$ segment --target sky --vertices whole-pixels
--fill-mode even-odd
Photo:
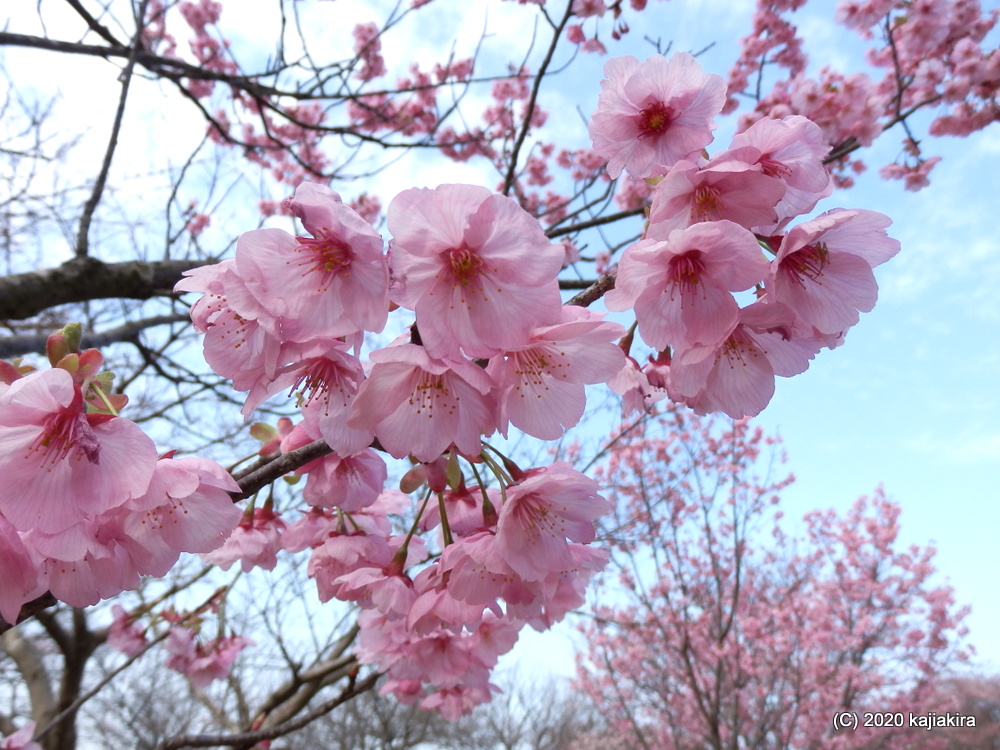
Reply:
[[[971,605],[969,638],[986,669],[1000,670],[1000,589],[996,582],[1000,566],[1000,497],[995,476],[1000,466],[1000,299],[992,285],[1000,279],[1000,235],[996,228],[1000,175],[1000,127],[995,126],[966,139],[925,139],[925,154],[944,158],[931,174],[931,186],[915,194],[878,177],[876,168],[896,158],[901,134],[889,132],[864,157],[872,169],[818,208],[867,208],[893,217],[890,234],[902,243],[900,255],[875,271],[881,290],[876,308],[851,330],[843,347],[821,353],[804,375],[778,381],[775,397],[757,421],[783,438],[797,482],[782,495],[790,519],[817,508],[843,509],[880,485],[903,507],[901,542],[936,546],[940,580],[954,586],[958,603]],[[620,45],[611,44],[606,25],[602,35],[611,55],[631,53],[642,59],[654,50],[642,37],[671,42],[674,50],[696,50],[717,43],[699,59],[708,71],[726,75],[737,38],[749,30],[750,2],[727,0],[676,0],[652,3]],[[98,144],[105,137],[110,110],[105,105],[117,95],[114,81],[92,61],[67,62],[37,53],[4,52],[7,69],[33,64],[39,92],[58,87],[62,95],[59,112]],[[435,60],[454,41],[458,55],[487,28],[484,55],[506,53],[511,39],[530,39],[529,11],[511,3],[470,4],[440,0],[460,16],[464,31],[456,41],[436,27],[415,29],[408,44],[385,49],[388,64],[414,56]],[[198,121],[160,110],[163,93],[151,87],[136,90],[137,111],[149,140],[126,145],[125,170],[142,163],[151,142],[196,142],[202,131]],[[580,61],[575,78],[565,78],[549,100],[550,130],[585,135],[580,113],[589,114],[596,105],[603,58]],[[851,34],[830,24],[833,3],[812,2],[799,14],[814,68],[836,61],[860,68],[859,46]],[[410,185],[465,181],[492,185],[496,176],[482,174],[475,165],[400,163],[372,180],[372,190],[388,195]],[[519,658],[552,671],[572,672],[567,635],[526,636]],[[336,7],[339,28],[346,29],[356,20],[374,20],[383,4],[337,0]],[[235,43],[269,45],[272,24],[245,25]],[[717,148],[723,148],[734,124],[720,121]],[[214,226],[206,237],[223,241],[225,229]],[[49,31],[58,37],[60,19],[52,18]],[[93,169],[84,155],[76,170]],[[169,136],[161,129],[170,120]]]

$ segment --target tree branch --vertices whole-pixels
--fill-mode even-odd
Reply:
[[[178,314],[154,316],[126,323],[120,326],[98,333],[84,333],[81,348],[102,348],[110,344],[134,339],[141,331],[156,326],[190,321],[188,314]],[[30,334],[4,337],[0,337],[0,358],[10,358],[29,353],[44,352],[49,334]]]
[[[129,50],[128,60],[119,78],[121,85],[121,92],[104,158],[92,191],[84,207],[78,230],[75,251],[76,257],[83,257],[89,254],[89,232],[95,211],[102,197],[113,158],[117,146],[123,120],[128,93],[136,61],[140,49],[142,29],[141,19],[144,15],[147,2],[143,0],[138,6],[139,22]]]
[[[75,258],[58,267],[8,276],[0,278],[0,319],[13,320],[26,319],[58,305],[102,299],[144,299],[171,294],[173,287],[182,277],[182,272],[214,262],[210,260],[131,261],[110,264],[91,258]]]
[[[281,726],[238,734],[226,735],[184,735],[170,739],[157,746],[155,750],[178,750],[185,747],[251,747],[263,741],[286,735],[305,726],[328,713],[339,706],[373,687],[381,675],[374,673],[359,682],[351,681],[338,696],[322,704],[312,711],[296,720]]]

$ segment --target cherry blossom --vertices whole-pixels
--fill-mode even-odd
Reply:
[[[121,605],[117,604],[112,606],[113,619],[109,628],[107,642],[109,646],[128,656],[135,656],[141,653],[147,648],[148,644],[144,631]]]
[[[200,556],[203,560],[214,564],[226,571],[239,559],[243,571],[248,572],[256,566],[265,570],[273,570],[277,563],[277,552],[281,547],[280,537],[286,526],[285,521],[266,504],[260,508],[249,506],[236,527],[222,546]]]
[[[671,231],[664,240],[647,239],[629,247],[622,256],[615,288],[606,295],[605,300],[609,310],[635,310],[639,333],[646,342],[658,350],[674,347],[685,348],[698,344],[713,346],[729,334],[738,317],[738,305],[731,293],[749,289],[767,274],[767,266],[756,239],[749,231],[730,221],[697,223],[685,229]]]
[[[20,531],[36,530],[47,533],[61,532],[80,522],[85,515],[97,515],[143,493],[148,485],[156,462],[156,451],[152,441],[128,419],[85,413],[83,393],[66,370],[54,368],[35,372],[12,383],[0,396],[0,469],[5,479],[0,485],[0,512]]]
[[[899,248],[899,243],[886,235],[885,228],[891,223],[887,216],[871,211],[836,209],[795,227],[781,240],[767,285],[775,301],[787,303],[802,321],[823,333],[840,334],[858,322],[860,312],[871,311],[877,298],[877,287],[872,268],[894,256]]]
[[[149,487],[143,496],[128,501],[125,506],[129,512],[122,521],[123,531],[131,543],[126,544],[142,575],[164,576],[174,566],[181,552],[208,553],[219,547],[228,539],[241,518],[241,512],[233,503],[231,493],[239,492],[239,486],[225,470],[215,462],[200,457],[164,458],[157,462]]]
[[[500,396],[500,432],[506,434],[507,421],[527,433],[542,439],[555,439],[561,436],[564,430],[576,424],[583,414],[586,401],[584,384],[605,382],[620,369],[624,359],[621,350],[610,341],[626,333],[620,325],[602,321],[600,315],[579,307],[563,307],[562,322],[536,328],[527,344],[516,350],[509,350],[491,360],[486,370],[497,384]]]
[[[828,196],[833,190],[832,179],[822,161],[830,149],[818,125],[802,116],[792,115],[779,120],[770,118],[761,119],[733,138],[731,149],[739,149],[746,146],[754,147],[760,154],[755,163],[760,166],[764,174],[777,178],[785,184],[785,191],[777,205],[778,224],[811,211],[819,200]]]
[[[501,508],[497,526],[496,549],[502,559],[526,581],[542,580],[553,571],[563,571],[575,568],[568,542],[591,542],[595,538],[594,519],[608,508],[607,501],[597,493],[597,484],[567,464],[560,462],[528,472],[525,478],[506,489],[506,498]]]
[[[165,662],[166,666],[187,676],[195,687],[204,688],[214,681],[224,679],[229,673],[236,658],[245,647],[253,645],[253,641],[242,636],[235,635],[218,637],[208,642],[198,642],[194,632],[186,627],[175,625],[170,630],[165,642],[165,646],[170,655]]]
[[[366,449],[348,457],[341,457],[335,453],[310,462],[298,471],[308,477],[302,495],[304,500],[311,505],[325,507],[336,507],[347,512],[355,512],[371,505],[377,500],[385,484],[387,476],[387,465],[374,450]]]
[[[300,216],[313,238],[292,237],[277,229],[262,229],[245,233],[238,239],[236,254],[237,271],[256,303],[242,306],[231,300],[242,316],[258,318],[258,307],[267,311],[269,333],[287,341],[307,342],[319,338],[329,339],[362,331],[382,331],[388,312],[388,269],[381,238],[369,224],[343,203],[337,193],[314,183],[303,183],[286,203],[288,210]]]
[[[779,303],[758,302],[740,310],[739,319],[725,339],[717,345],[698,345],[684,350],[672,359],[669,370],[668,391],[675,400],[686,402],[700,414],[720,411],[735,419],[756,415],[767,405],[774,393],[776,375],[788,377],[805,371],[811,359],[820,348],[820,344],[812,338],[797,338],[792,336],[794,316],[789,308]]]
[[[557,321],[560,304],[556,276],[562,268],[564,253],[561,246],[550,244],[536,221],[510,199],[471,185],[442,185],[434,189],[416,188],[399,193],[388,206],[388,226],[393,236],[390,258],[393,280],[391,300],[416,312],[422,342],[431,357],[491,357],[503,349],[519,347],[528,340],[532,327]]]
[[[680,51],[667,59],[657,54],[641,63],[631,55],[607,60],[598,107],[591,118],[590,134],[596,151],[608,160],[608,174],[615,179],[626,169],[633,177],[645,178],[663,172],[677,161],[691,157],[711,142],[715,115],[719,114],[725,101],[725,83],[720,76],[705,73],[691,55]]]
[[[761,157],[760,151],[752,146],[727,151],[704,164],[686,160],[675,163],[660,183],[654,188],[647,238],[666,239],[670,232],[701,222],[727,220],[732,221],[748,229],[776,224],[777,218],[776,207],[787,189],[783,182],[767,174],[757,162]]]
[[[371,429],[387,452],[398,459],[410,455],[424,462],[432,461],[454,444],[460,452],[470,455],[479,454],[480,436],[493,434],[497,427],[496,405],[489,376],[467,360],[432,359],[423,347],[405,344],[378,350],[370,354],[374,365],[369,376],[362,385],[354,402],[348,425],[357,429]]]
[[[16,530],[4,517],[0,514],[0,567],[5,573],[0,579],[0,616],[8,623],[15,624],[23,604],[31,599],[37,587],[38,575],[35,562]]]

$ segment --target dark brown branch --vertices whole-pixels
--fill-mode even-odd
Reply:
[[[263,741],[286,735],[303,727],[323,716],[342,704],[372,688],[377,681],[380,675],[375,673],[358,682],[351,681],[338,696],[322,704],[312,711],[295,720],[280,726],[232,735],[185,735],[173,738],[158,745],[156,750],[176,750],[187,747],[251,747]]]
[[[58,267],[0,277],[0,320],[17,320],[26,319],[58,305],[102,299],[144,299],[171,294],[173,287],[182,277],[182,272],[213,262],[206,260],[132,261],[117,263],[105,263],[92,258],[75,258]]]
[[[241,488],[242,492],[238,494],[234,493],[234,500],[238,500],[248,497],[285,474],[292,471],[317,458],[327,455],[332,452],[332,448],[323,440],[318,440],[309,444],[280,455],[273,459],[259,462],[242,472],[237,472],[234,476]]]
[[[563,18],[553,32],[553,38],[545,58],[539,68],[525,110],[524,122],[519,133],[511,154],[507,172],[504,183],[503,195],[508,195],[513,187],[515,182],[518,159],[520,151],[530,129],[535,110],[537,98],[543,80],[550,65],[563,29],[572,15],[572,2],[568,2]]]
[[[57,601],[50,591],[23,605],[17,619],[18,623],[22,622],[34,616],[44,610],[55,605]],[[6,622],[0,617],[0,634],[9,630],[15,625]]]
[[[629,217],[641,215],[646,211],[645,207],[638,208],[598,217],[588,220],[579,222],[563,227],[554,227],[545,231],[545,235],[550,239],[578,232],[590,228],[616,222]]]
[[[101,348],[113,343],[132,340],[142,331],[152,327],[189,321],[187,313],[155,316],[126,323],[120,326],[97,333],[84,333],[81,348]],[[44,353],[49,333],[0,337],[0,358],[10,358],[29,353]]]
[[[587,307],[613,288],[615,284],[616,273],[610,273],[604,275],[586,289],[568,300],[565,304]]]
[[[121,43],[114,36],[107,27],[103,25],[83,7],[79,0],[65,0],[85,21],[90,29],[96,33],[108,42],[118,47]]]

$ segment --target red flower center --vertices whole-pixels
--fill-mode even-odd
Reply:
[[[668,288],[672,290],[679,287],[682,294],[686,291],[692,291],[700,284],[700,280],[705,271],[705,266],[701,258],[702,254],[701,250],[691,250],[670,259],[668,267]]]
[[[638,124],[639,132],[639,138],[659,136],[668,129],[676,117],[676,113],[668,106],[661,102],[655,101],[640,111]]]
[[[100,445],[83,412],[71,406],[49,415],[45,420],[43,430],[29,448],[30,452],[40,452],[43,460],[42,465],[49,470],[69,455],[83,453],[91,463],[99,463]]]

